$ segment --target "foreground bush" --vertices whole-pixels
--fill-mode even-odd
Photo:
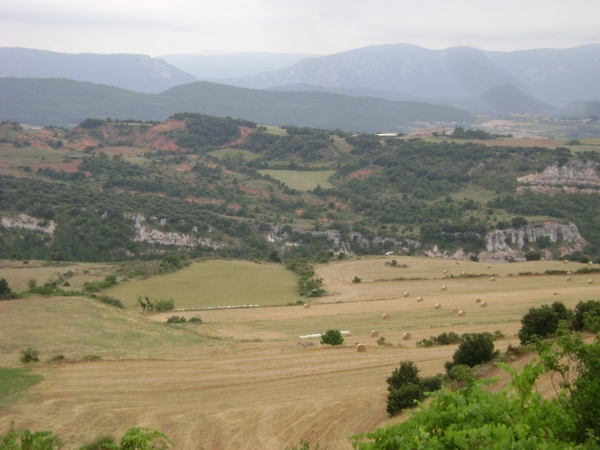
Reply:
[[[499,355],[499,352],[494,350],[494,336],[490,333],[474,333],[469,335],[470,334],[463,335],[462,340],[453,356],[453,364],[458,365],[465,365],[472,367],[490,361]]]
[[[584,344],[580,336],[566,332],[554,345],[547,343],[537,344],[541,361],[533,361],[520,372],[506,364],[497,364],[513,377],[507,388],[492,393],[485,387],[495,382],[487,379],[476,381],[466,376],[468,386],[455,392],[444,389],[431,395],[432,399],[427,406],[421,404],[418,410],[412,412],[407,421],[351,437],[353,448],[357,450],[444,449],[570,449],[589,450],[600,448],[600,380],[596,375],[600,370],[600,346],[597,339],[593,344]],[[540,375],[548,371],[554,372],[560,380],[555,386],[559,397],[548,401],[536,391],[535,384]],[[577,376],[576,381],[570,381],[569,377],[574,369]]]

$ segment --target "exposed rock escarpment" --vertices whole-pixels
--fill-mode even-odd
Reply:
[[[530,174],[517,179],[521,186],[517,189],[521,192],[528,190],[533,192],[554,195],[560,192],[594,194],[599,192],[600,188],[600,177],[598,173],[598,163],[594,162],[571,161],[568,164],[560,166],[556,164],[547,168],[541,173]]]
[[[213,248],[215,249],[224,247],[224,245],[212,239],[203,237],[198,237],[191,233],[164,232],[152,227],[146,223],[146,218],[142,215],[131,213],[124,213],[124,218],[133,220],[136,233],[134,241],[162,245],[172,245],[182,247],[193,247],[200,246]],[[163,225],[167,222],[163,218],[159,223]],[[196,227],[192,229],[193,234],[198,231]]]
[[[46,234],[53,236],[57,224],[51,220],[38,219],[22,213],[15,217],[0,217],[0,224],[6,228],[17,228],[24,229]]]

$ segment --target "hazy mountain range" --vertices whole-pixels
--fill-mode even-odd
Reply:
[[[174,86],[197,81],[195,77],[169,64],[162,60],[145,55],[127,54],[70,54],[22,48],[0,48],[0,77],[39,78],[61,78],[109,85],[137,92],[152,93],[158,93],[166,90]]]
[[[227,92],[227,97],[235,91],[242,99],[233,98],[219,108],[229,115],[263,122],[269,115],[266,110],[253,117],[245,116],[252,108],[243,106],[245,99],[258,97],[261,108],[280,110],[284,97],[293,101],[300,99],[303,106],[290,104],[283,109],[291,111],[272,124],[294,124],[321,127],[337,126],[341,123],[353,124],[350,129],[373,129],[372,120],[361,124],[354,121],[315,121],[304,116],[311,116],[300,109],[319,99],[320,106],[328,98],[334,98],[333,105],[376,105],[375,100],[341,100],[323,94],[365,98],[375,97],[396,102],[410,101],[463,109],[473,114],[504,115],[512,112],[581,117],[597,115],[600,86],[596,76],[600,73],[600,45],[590,45],[568,49],[543,49],[512,52],[489,52],[467,47],[433,50],[407,44],[394,44],[368,47],[327,56],[265,53],[241,53],[226,55],[166,55],[163,59],[142,55],[117,54],[113,55],[83,54],[68,54],[20,48],[0,48],[0,78],[61,78],[112,86],[140,93],[155,94],[164,93],[143,116],[130,114],[126,117],[161,119],[182,109],[171,110],[175,103],[166,108],[163,99],[170,96],[169,89],[204,78],[252,90],[295,91],[288,96],[227,89],[214,83],[203,85],[203,96],[211,89],[215,90],[214,99]],[[71,109],[66,112],[48,110],[40,113],[41,106],[32,101],[26,115],[32,119],[55,118],[42,124],[75,124],[80,116]],[[111,91],[110,98],[120,98],[113,108],[103,99],[94,99],[103,105],[98,111],[115,110],[110,116],[121,117],[124,111],[138,112],[140,103],[136,100],[132,106],[124,109],[121,104],[131,93]],[[218,114],[213,105],[209,109],[194,96],[189,111]],[[378,129],[396,130],[407,124],[406,115],[400,122],[384,121]],[[453,116],[446,109],[437,114],[427,114],[421,118],[427,121]],[[24,105],[8,102],[18,109],[10,114],[13,120],[22,114]],[[19,91],[8,95],[12,98],[30,98],[33,94]],[[353,111],[340,111],[333,114],[336,118],[353,116]],[[88,104],[77,108],[82,113],[95,108]],[[65,86],[59,88],[78,91],[83,87]],[[42,95],[47,99],[55,94],[47,92]],[[22,86],[14,81],[4,85]],[[438,106],[425,108],[430,112]],[[1,109],[8,112],[6,103]],[[233,104],[242,109],[231,109]],[[271,106],[266,99],[275,101]]]
[[[273,71],[290,67],[305,59],[316,57],[321,55],[258,52],[244,52],[231,54],[215,55],[177,54],[158,57],[168,63],[194,76],[199,80],[216,81],[223,82],[229,79],[235,79],[269,71]]]
[[[600,101],[600,84],[597,79],[600,72],[600,45],[589,45],[568,49],[543,49],[509,52],[492,52],[466,47],[459,47],[442,50],[431,50],[408,44],[391,44],[363,48],[326,56],[304,60],[289,68],[255,75],[228,82],[240,86],[258,89],[291,86],[302,84],[327,88],[352,90],[356,89],[377,91],[377,95],[397,99],[397,95],[417,100],[439,103],[450,100],[458,100],[481,95],[494,88],[504,85],[511,84],[527,95],[556,107],[562,107],[575,100]]]

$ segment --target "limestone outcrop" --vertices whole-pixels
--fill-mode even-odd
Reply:
[[[554,195],[560,192],[592,194],[599,193],[600,189],[600,176],[598,173],[598,163],[590,161],[586,162],[578,161],[572,161],[567,164],[560,166],[556,164],[547,168],[541,173],[537,173],[531,174],[518,178],[519,186],[518,190],[521,192],[528,190],[533,192]]]
[[[6,228],[17,228],[24,229],[46,234],[53,236],[56,228],[56,223],[52,220],[48,220],[38,219],[22,213],[15,217],[0,217],[0,224]]]

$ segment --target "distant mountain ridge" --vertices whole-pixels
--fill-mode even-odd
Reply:
[[[34,125],[71,126],[89,117],[146,120],[163,120],[177,112],[195,112],[223,117],[241,118],[268,125],[294,125],[346,131],[389,132],[411,131],[420,128],[423,122],[447,123],[456,122],[472,123],[473,115],[453,107],[414,102],[398,102],[377,98],[359,98],[321,92],[274,92],[236,87],[206,82],[198,82],[177,86],[159,94],[143,94],[103,85],[62,79],[0,78],[0,119]]]
[[[145,55],[127,54],[113,54],[109,55],[84,53],[80,54],[71,54],[23,48],[0,48],[0,77],[39,78],[61,78],[107,85],[144,93],[158,93],[180,84],[190,83],[196,81],[195,77],[169,64],[162,60]]]
[[[168,63],[202,80],[218,82],[223,82],[227,79],[234,79],[268,71],[272,71],[290,67],[307,58],[313,58],[322,55],[260,52],[243,52],[230,54],[216,55],[176,54],[159,57]]]
[[[280,86],[304,84],[338,89],[363,88],[432,100],[445,97],[458,100],[480,95],[491,89],[510,83],[527,95],[556,107],[562,107],[570,102],[578,100],[589,101],[600,100],[600,83],[596,80],[600,70],[600,46],[596,44],[567,49],[540,49],[509,52],[491,52],[468,47],[458,47],[441,50],[431,50],[408,44],[389,44],[362,48],[322,57],[304,60],[289,68],[247,77],[229,82],[234,85],[258,89],[266,89]]]

